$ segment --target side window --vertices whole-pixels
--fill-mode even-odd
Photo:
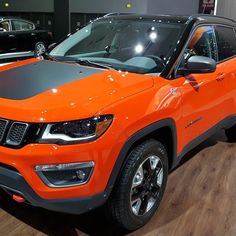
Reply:
[[[221,61],[236,55],[236,38],[235,33],[233,28],[230,28],[222,26],[216,26],[215,28],[216,36],[218,47],[219,61]]]
[[[203,26],[205,27],[200,27],[196,30],[191,39],[186,50],[185,51],[185,56],[184,54],[185,60],[186,60],[195,55],[198,56],[203,56],[211,58],[217,61],[217,50],[215,38],[214,31],[212,26]]]
[[[23,21],[13,20],[12,22],[13,26],[13,30],[20,31],[34,30],[32,29],[34,28],[33,24],[32,24],[28,22]]]
[[[4,29],[2,30],[5,31],[10,31],[10,25],[9,21],[3,21],[1,22],[0,23],[0,28]]]

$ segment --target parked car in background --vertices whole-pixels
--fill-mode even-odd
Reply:
[[[40,55],[45,52],[48,45],[52,43],[53,37],[53,33],[48,30],[41,29],[39,26],[30,21],[15,17],[4,17],[0,19],[0,54],[16,53],[21,52],[30,52],[28,51],[35,52],[36,56]]]

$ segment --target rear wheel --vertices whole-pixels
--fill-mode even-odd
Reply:
[[[163,145],[158,141],[151,139],[142,143],[133,149],[128,156],[127,161],[117,182],[112,193],[107,205],[108,207],[108,212],[111,216],[115,224],[124,229],[131,231],[138,229],[147,223],[153,215],[159,206],[160,203],[163,196],[166,185],[168,173],[168,160],[166,151]]]
[[[38,42],[37,44],[36,42],[35,49],[35,53],[34,51],[35,57],[39,57],[44,53],[46,52],[46,47],[44,43],[42,42]]]

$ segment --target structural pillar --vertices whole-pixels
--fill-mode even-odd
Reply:
[[[69,4],[69,0],[54,0],[54,26],[55,40],[57,41],[61,39],[70,32],[70,13]]]

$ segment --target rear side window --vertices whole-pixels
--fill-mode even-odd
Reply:
[[[216,26],[215,28],[216,36],[218,47],[219,61],[225,60],[236,55],[236,38],[235,33],[233,28],[226,27],[222,26]]]
[[[4,29],[2,30],[5,31],[10,31],[10,22],[8,21],[3,21],[1,22],[0,23],[0,28]]]

